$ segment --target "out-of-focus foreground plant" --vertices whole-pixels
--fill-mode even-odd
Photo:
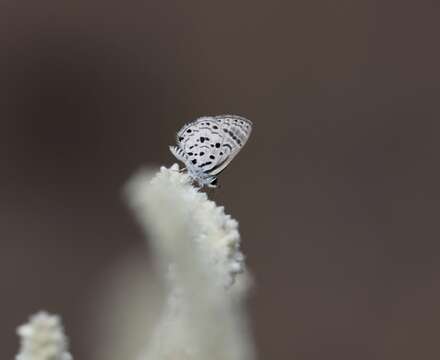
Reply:
[[[151,240],[155,263],[163,277],[168,292],[166,304],[151,336],[145,339],[145,348],[136,360],[251,360],[255,358],[253,344],[248,328],[244,303],[248,287],[243,285],[242,278],[246,279],[244,257],[239,248],[240,238],[237,221],[225,214],[223,207],[219,207],[203,193],[193,186],[188,175],[179,171],[178,165],[162,169],[154,175],[147,171],[141,171],[130,180],[126,187],[127,200],[137,219]],[[19,333],[22,338],[21,348],[16,360],[71,360],[70,355],[67,351],[67,342],[58,318],[41,312],[30,319],[29,323],[19,328]],[[46,350],[41,350],[43,342]]]

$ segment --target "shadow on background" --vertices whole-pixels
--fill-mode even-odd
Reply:
[[[121,200],[121,185],[142,164],[170,164],[174,161],[168,150],[180,125],[204,114],[238,113],[253,120],[256,128],[248,145],[221,178],[219,200],[240,223],[244,249],[258,286],[251,302],[252,321],[261,359],[389,359],[438,358],[437,333],[440,325],[439,198],[439,87],[438,8],[433,2],[367,1],[234,2],[88,1],[73,2],[4,0],[0,6],[0,160],[3,165],[0,181],[0,264],[1,298],[0,357],[9,359],[19,346],[13,330],[40,307],[63,315],[75,359],[91,359],[93,340],[84,335],[89,325],[86,310],[97,278],[125,253],[143,247],[143,237]]]

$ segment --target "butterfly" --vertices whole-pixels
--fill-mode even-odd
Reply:
[[[177,134],[176,138],[177,142],[177,146],[170,146],[170,150],[177,159],[184,163],[189,174],[193,180],[197,182],[200,186],[217,187],[218,182],[217,177],[228,165],[246,143],[252,131],[252,122],[244,117],[233,115],[219,115],[217,116],[207,116],[201,117],[183,126]]]

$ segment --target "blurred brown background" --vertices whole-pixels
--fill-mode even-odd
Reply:
[[[250,303],[255,336],[261,359],[438,359],[440,319],[439,167],[439,97],[440,93],[439,4],[434,1],[360,0],[276,1],[102,1],[2,0],[0,7],[0,210],[1,358],[12,358],[19,345],[13,329],[41,307],[63,315],[75,359],[92,360],[93,339],[85,335],[91,323],[86,311],[98,279],[125,253],[144,246],[143,236],[123,203],[120,186],[142,164],[170,164],[174,161],[168,149],[179,127],[200,115],[234,113],[249,117],[256,124],[250,142],[220,179],[223,186],[216,197],[240,223],[245,253],[256,280],[256,290]]]

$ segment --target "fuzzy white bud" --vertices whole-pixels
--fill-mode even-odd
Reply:
[[[59,317],[55,315],[51,315],[46,312],[42,311],[32,316],[31,315],[29,322],[19,327],[17,332],[21,339],[20,351],[15,360],[72,360],[72,356],[67,352],[67,340]]]

